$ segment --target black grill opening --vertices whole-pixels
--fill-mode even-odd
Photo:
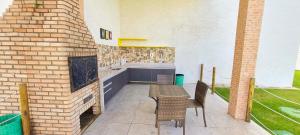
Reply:
[[[93,114],[93,109],[91,106],[89,109],[80,115],[80,126],[81,130],[86,129],[89,125],[93,123],[93,122],[96,118],[96,115]]]
[[[71,91],[72,93],[94,82],[98,80],[98,71],[97,56],[81,56],[79,57],[69,57],[68,60],[69,67],[70,79]]]

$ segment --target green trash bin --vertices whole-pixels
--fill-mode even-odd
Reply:
[[[22,132],[21,115],[17,114],[6,114],[8,115],[0,116],[0,135],[20,135],[24,134]]]
[[[182,74],[176,74],[176,85],[182,87],[183,87],[184,79],[184,75]]]

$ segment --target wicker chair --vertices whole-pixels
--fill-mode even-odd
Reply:
[[[166,75],[158,74],[157,77],[157,84],[163,84],[170,85],[174,84],[174,76],[172,75]]]
[[[185,122],[186,110],[188,101],[186,97],[160,97],[158,101],[158,109],[156,115],[156,126],[158,129],[158,135],[160,135],[160,126],[159,122],[162,121],[169,121],[173,120],[178,121],[182,124],[183,128],[183,135],[185,135]]]
[[[157,77],[157,82],[155,83],[162,85],[173,85],[174,83],[174,79],[172,78],[175,78],[171,75],[166,75],[158,74]],[[157,107],[156,105],[155,113],[156,115],[158,103],[158,99],[154,98],[153,99],[155,100]]]
[[[208,86],[208,85],[203,82],[199,81],[197,83],[195,94],[195,99],[189,99],[188,104],[188,108],[195,108],[196,114],[197,117],[198,115],[197,107],[201,107],[203,111],[203,116],[205,127],[207,127],[205,115],[205,98],[209,87]]]

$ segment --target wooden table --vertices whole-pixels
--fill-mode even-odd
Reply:
[[[150,85],[149,96],[151,98],[155,100],[156,104],[155,114],[157,113],[159,98],[162,97],[183,97],[190,98],[190,96],[183,87],[181,87],[174,85],[160,85],[154,84],[156,85]],[[177,127],[177,123],[176,121],[176,126],[174,127]],[[155,126],[157,127],[156,123]]]
[[[185,97],[190,98],[190,96],[186,91],[184,88],[174,85],[150,85],[149,96],[150,97],[156,99],[162,96],[163,98],[164,96],[171,97]]]
[[[156,85],[150,85],[149,96],[150,98],[154,99],[156,103],[156,107],[155,112],[155,114],[158,108],[158,99],[161,97],[183,97],[190,98],[190,96],[183,87],[181,87],[174,85],[160,85],[154,84]]]

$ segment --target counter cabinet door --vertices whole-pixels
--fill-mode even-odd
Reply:
[[[122,85],[125,86],[128,82],[128,70],[127,70],[123,72],[122,73],[121,78],[122,78],[121,82],[122,80]]]
[[[108,104],[106,103],[113,97],[114,93],[114,92],[112,88],[112,87],[108,89],[104,94],[104,104]]]
[[[114,95],[115,94],[122,88],[122,84],[121,79],[122,81],[121,74],[117,74],[119,75],[114,76],[113,81],[114,86],[113,84]]]
[[[143,82],[151,82],[151,69],[144,69],[133,68],[129,69],[129,79],[130,81]]]
[[[151,81],[153,82],[157,82],[157,75],[160,75],[158,74],[163,75],[172,75],[173,76],[173,80],[174,82],[175,70],[176,69],[152,69],[151,72]]]
[[[111,83],[112,82],[112,78],[108,79],[107,80],[103,82],[103,87],[104,87]]]

